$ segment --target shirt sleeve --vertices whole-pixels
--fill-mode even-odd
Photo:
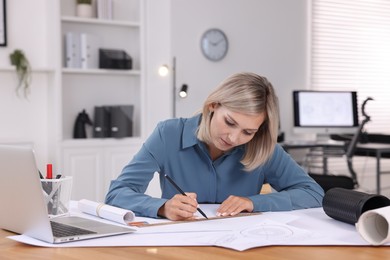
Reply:
[[[105,200],[107,204],[131,210],[137,215],[156,218],[158,209],[168,200],[159,198],[154,198],[148,195],[144,194],[148,186],[156,171],[160,171],[159,160],[163,160],[164,152],[164,144],[160,132],[161,122],[143,145],[140,150],[129,163],[125,166],[120,175],[116,180],[112,180]],[[155,147],[153,154],[149,151],[149,147]]]
[[[284,211],[316,207],[321,207],[324,194],[323,189],[305,172],[303,168],[296,163],[295,160],[278,145],[276,145],[274,153],[271,159],[264,165],[265,177],[265,181],[271,185],[276,192],[274,192],[267,194],[260,194],[249,197],[252,201],[254,205],[254,211]]]

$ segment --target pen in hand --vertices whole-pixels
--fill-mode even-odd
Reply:
[[[183,190],[166,174],[163,176],[179,191],[182,195],[187,196]],[[200,214],[207,219],[208,219],[208,218],[204,212],[198,207],[197,209]]]

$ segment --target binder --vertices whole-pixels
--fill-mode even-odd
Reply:
[[[79,68],[81,67],[80,48],[80,34],[73,32],[67,32],[65,35],[65,66],[68,68]]]
[[[99,44],[97,36],[90,34],[85,33],[81,33],[80,36],[80,41],[81,49],[80,47],[81,64],[81,68],[85,69],[92,68],[98,68],[98,49]]]
[[[93,136],[96,138],[104,138],[109,137],[120,138],[129,137],[133,136],[133,117],[134,105],[114,105],[112,106],[96,106],[94,110],[94,119]]]
[[[133,135],[133,109],[134,109],[133,105],[122,105],[120,106],[111,106],[110,111],[110,136],[113,137],[118,138],[129,137]]]
[[[96,106],[94,109],[94,117],[93,136],[96,138],[102,138],[109,137],[110,135],[110,114],[109,107],[103,106]]]

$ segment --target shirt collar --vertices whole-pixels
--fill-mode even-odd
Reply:
[[[196,115],[196,116],[189,118],[185,121],[183,130],[182,141],[182,149],[183,149],[196,145],[199,141],[196,134],[198,126],[200,122],[201,116],[201,114]]]
[[[189,147],[194,146],[201,142],[197,137],[197,129],[199,125],[201,118],[201,114],[196,115],[196,116],[189,118],[185,121],[183,130],[182,141],[182,149],[188,148]],[[237,147],[226,153],[227,155],[235,153],[239,151],[244,151],[245,147],[245,145],[241,145]]]

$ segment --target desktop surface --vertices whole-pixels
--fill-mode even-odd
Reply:
[[[332,259],[387,259],[390,254],[389,247],[359,246],[274,246],[255,248],[241,252],[233,250],[217,247],[193,246],[171,247],[173,246],[161,247],[152,246],[138,247],[89,247],[67,248],[47,248],[32,246],[20,243],[5,237],[14,235],[13,233],[0,229],[0,255],[2,259],[31,259],[29,260],[54,259],[58,260],[65,259],[113,259],[117,260],[126,259],[209,259],[271,259],[275,260],[280,259],[298,260],[305,259],[327,260]]]
[[[301,146],[307,147],[322,146],[328,146],[343,147],[345,144],[345,142],[341,141],[331,140],[333,139],[323,140],[301,140],[297,139],[295,140],[288,140],[279,144],[283,146],[284,147],[295,147],[299,148]]]

